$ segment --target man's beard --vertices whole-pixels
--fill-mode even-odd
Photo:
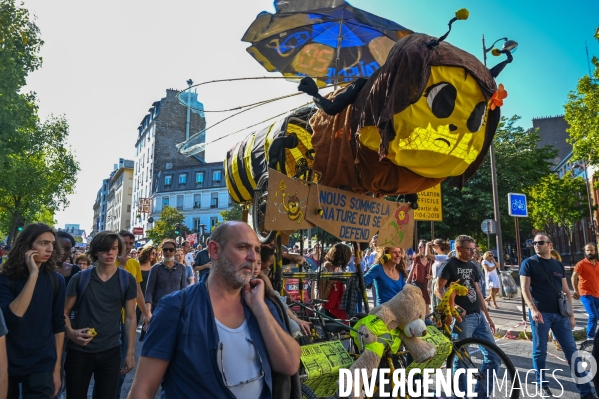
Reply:
[[[173,257],[163,257],[163,261],[167,262],[171,262],[175,260],[175,259],[174,255]]]
[[[585,258],[588,260],[593,260],[597,259],[597,254],[585,254]]]
[[[248,265],[252,267],[252,271],[255,266],[253,263],[245,262],[237,267],[233,264],[231,260],[225,256],[223,256],[222,260],[217,261],[213,261],[212,272],[221,276],[226,284],[233,289],[240,289],[248,284],[254,273],[250,273],[246,276],[239,274],[240,269]]]

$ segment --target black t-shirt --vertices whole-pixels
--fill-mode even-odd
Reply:
[[[65,280],[65,286],[68,286],[68,284],[73,276],[77,273],[81,271],[81,270],[79,267],[79,266],[73,264],[72,266],[70,275],[67,277],[65,277],[63,276]]]
[[[530,277],[531,281],[530,285],[530,289],[533,300],[538,310],[543,313],[559,313],[559,306],[556,292],[549,285],[544,273],[544,271],[554,287],[558,292],[562,290],[562,280],[565,276],[565,269],[562,263],[554,259],[544,259],[536,255],[523,261],[519,274],[522,276]],[[539,268],[542,267],[543,271]]]
[[[194,264],[194,267],[201,266],[211,262],[211,260],[208,252],[206,247],[206,249],[201,250],[196,256]],[[206,268],[199,271],[199,280],[201,280],[204,275],[209,273],[211,269],[210,268]]]
[[[440,267],[440,272],[439,277],[447,280],[446,288],[453,282],[460,280],[459,284],[464,285],[468,290],[468,294],[465,296],[455,296],[455,303],[460,306],[469,314],[479,313],[481,308],[480,305],[480,299],[477,294],[474,283],[478,283],[481,279],[480,274],[476,266],[471,261],[464,262],[455,257],[449,257]]]
[[[122,300],[118,269],[110,279],[105,282],[98,277],[95,267],[93,268],[90,282],[82,297],[74,319],[71,323],[73,329],[90,328],[95,328],[97,335],[85,346],[81,346],[69,340],[68,347],[80,351],[90,353],[98,353],[121,345],[120,335]],[[129,279],[128,287],[125,296],[126,300],[135,299],[137,295],[137,283],[134,276],[130,273],[126,273]],[[77,293],[81,272],[72,277],[67,289],[67,297],[77,296]]]

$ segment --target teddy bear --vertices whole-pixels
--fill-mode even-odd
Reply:
[[[436,346],[421,339],[427,332],[424,320],[427,314],[427,307],[419,287],[407,284],[402,290],[386,303],[372,309],[367,316],[362,319],[354,326],[360,333],[352,333],[359,348],[364,348],[363,352],[349,369],[354,376],[354,369],[367,369],[370,376],[373,369],[378,368],[386,344],[391,346],[392,351],[397,351],[401,340],[416,362],[424,362],[434,356],[436,352]],[[379,338],[386,334],[390,335],[390,339]]]

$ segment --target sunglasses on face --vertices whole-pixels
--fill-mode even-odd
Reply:
[[[466,248],[460,247],[460,249],[470,252],[474,252],[475,250],[475,248]]]
[[[541,240],[542,241],[534,241],[533,244],[535,246],[537,245],[542,246],[546,244],[547,243],[549,243],[549,241],[545,241]]]
[[[165,252],[174,252],[175,250],[175,248],[163,248],[162,251]]]

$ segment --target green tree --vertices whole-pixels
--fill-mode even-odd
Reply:
[[[18,217],[24,218],[26,222],[36,221],[43,217],[53,216],[55,212],[68,205],[67,196],[73,193],[77,174],[80,169],[72,151],[66,145],[69,127],[65,117],[50,117],[46,122],[38,123],[32,128],[22,129],[24,139],[8,153],[4,155],[2,173],[3,181],[0,187],[0,229],[9,232],[9,242],[14,238]]]
[[[162,210],[158,219],[154,224],[154,228],[147,231],[147,236],[157,244],[159,244],[163,239],[168,238],[174,239],[178,236],[175,233],[175,226],[178,222],[181,226],[181,233],[182,235],[189,230],[183,223],[185,217],[183,213],[179,212],[175,207],[165,206]]]
[[[28,74],[41,67],[42,59],[39,54],[43,42],[40,36],[40,32],[28,10],[14,0],[0,0],[0,83],[0,171],[2,171],[3,182],[0,188],[0,230],[8,234],[9,243],[14,238],[18,218],[23,217],[26,222],[39,221],[54,224],[53,216],[55,212],[68,204],[66,197],[72,192],[79,167],[71,152],[65,145],[68,132],[68,125],[65,119],[52,117],[46,122],[40,122],[37,114],[38,110],[34,93],[23,92]]]
[[[597,145],[599,138],[599,61],[596,56],[592,58],[593,67],[592,76],[585,76],[579,79],[576,91],[572,92],[568,95],[568,100],[565,106],[565,119],[570,126],[568,130],[570,137],[568,141],[573,146],[573,159],[578,160],[584,160],[594,165],[599,165],[599,149]],[[595,38],[599,41],[599,27],[594,34]]]
[[[26,78],[30,72],[37,70],[41,66],[42,58],[38,55],[43,42],[40,37],[39,29],[32,20],[28,10],[19,5],[13,0],[0,0],[0,75],[3,79],[0,79],[0,171],[6,153],[10,153],[15,144],[18,148],[25,137],[22,132],[24,128],[33,128],[37,122],[37,111],[34,94],[20,92],[26,83]]]
[[[513,221],[508,212],[507,193],[512,192],[523,192],[529,187],[538,183],[541,178],[551,173],[551,160],[556,156],[556,152],[552,147],[536,148],[540,138],[537,130],[526,130],[514,124],[521,118],[515,115],[510,118],[502,118],[495,137],[496,167],[498,178],[498,190],[500,205],[502,232],[505,244],[516,239]],[[454,239],[459,233],[473,236],[480,243],[486,243],[486,236],[479,227],[484,219],[494,219],[490,162],[488,155],[480,168],[468,181],[462,191],[450,186],[451,177],[442,183],[443,222],[435,223],[435,237]],[[430,239],[430,222],[418,222],[419,237]],[[533,230],[529,221],[523,218],[520,222],[521,230]],[[492,234],[492,248],[496,238]]]
[[[555,174],[551,174],[541,179],[539,183],[529,189],[528,194],[530,196],[529,205],[530,210],[529,214],[535,228],[547,231],[550,231],[550,225],[555,224],[564,228],[568,236],[570,250],[570,254],[572,254],[573,233],[572,229],[577,222],[587,215],[588,211],[588,201],[586,193],[586,182],[580,177],[574,177],[569,170],[561,179]]]
[[[220,214],[223,220],[223,222],[232,221],[240,221],[242,220],[242,216],[243,210],[241,205],[236,203],[235,202],[230,210],[225,210],[220,212]]]

